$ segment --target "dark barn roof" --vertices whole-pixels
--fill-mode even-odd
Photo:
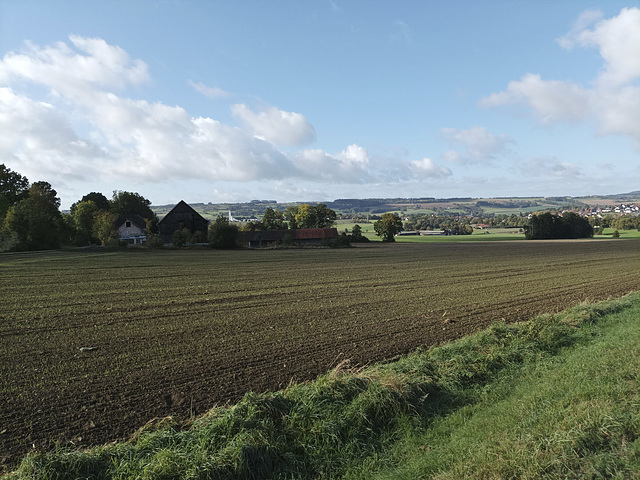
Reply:
[[[131,221],[135,225],[142,230],[146,230],[146,223],[144,219],[140,215],[136,214],[120,214],[114,223],[116,229],[121,226],[127,221]]]
[[[263,230],[239,232],[239,242],[251,246],[261,246],[282,241],[285,236],[289,235],[294,243],[301,244],[320,244],[324,239],[338,238],[338,233],[336,228],[318,228],[314,229],[299,229],[277,230]]]
[[[208,225],[208,221],[195,210],[182,200],[177,204],[158,222],[158,230],[164,243],[171,243],[174,232],[181,228],[186,228],[193,232],[200,231],[207,232]]]

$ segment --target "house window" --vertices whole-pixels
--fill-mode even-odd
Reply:
[[[126,227],[129,228],[131,227],[131,221],[126,221]]]

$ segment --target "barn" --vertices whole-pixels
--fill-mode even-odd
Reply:
[[[323,240],[338,238],[338,233],[336,228],[317,228],[315,229],[301,229],[279,230],[260,230],[244,232],[239,232],[239,243],[246,246],[253,247],[261,247],[283,243],[285,240],[289,241],[293,244],[301,246],[308,245],[321,245]]]
[[[203,232],[206,237],[208,226],[208,221],[195,210],[182,200],[177,204],[158,222],[158,231],[162,241],[165,243],[171,243],[175,232],[184,228],[188,229],[193,233],[199,231]]]

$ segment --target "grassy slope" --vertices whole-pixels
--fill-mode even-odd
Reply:
[[[389,470],[377,478],[454,478],[640,478],[640,352],[640,305],[636,299],[634,307],[598,320],[591,319],[572,335],[572,347],[517,368],[507,368],[497,379],[484,387],[480,401],[466,406],[447,416],[438,418],[424,431],[406,438],[394,452],[394,457],[404,459],[402,467]]]
[[[514,325],[497,324],[483,332],[442,347],[417,352],[395,362],[358,371],[338,369],[312,383],[293,385],[281,392],[259,395],[249,394],[234,407],[215,409],[184,431],[167,419],[128,442],[80,452],[71,451],[29,456],[11,478],[368,478],[379,475],[386,478],[605,478],[637,478],[640,467],[640,394],[638,386],[640,357],[640,293],[622,299],[578,307],[558,315],[544,315],[526,323]]]

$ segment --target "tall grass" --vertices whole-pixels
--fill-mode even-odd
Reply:
[[[60,448],[57,452],[28,455],[9,478],[76,479],[174,478],[249,479],[274,478],[367,478],[378,475],[394,478],[612,478],[632,478],[640,465],[640,398],[638,391],[640,293],[621,299],[577,307],[556,315],[543,315],[520,325],[497,324],[482,332],[441,347],[420,350],[397,361],[356,370],[344,364],[313,382],[291,385],[283,391],[258,395],[250,393],[234,406],[215,408],[186,428],[166,418],[147,427],[129,441],[81,451]],[[602,318],[616,314],[616,320],[603,323]]]

